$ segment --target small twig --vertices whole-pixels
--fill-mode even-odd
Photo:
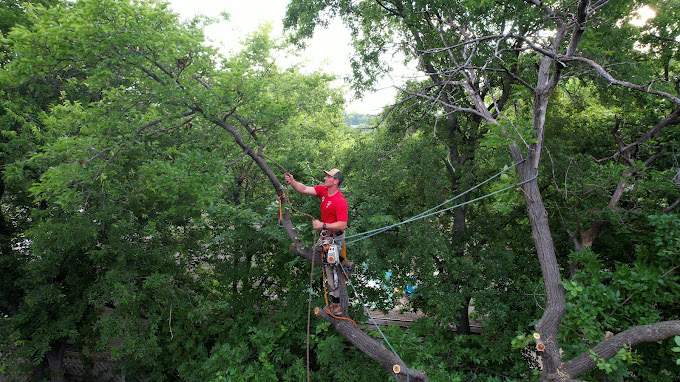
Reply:
[[[171,303],[170,307],[168,323],[171,336],[171,339],[175,338],[174,337],[172,329],[172,305]]]
[[[225,163],[225,166],[230,166],[238,162],[242,159],[247,155],[247,151],[244,150],[239,156],[239,157],[232,161]]]
[[[102,168],[97,172],[93,178],[93,181],[95,181],[101,176],[104,171],[113,160],[115,158],[116,158],[122,149],[122,147],[120,147],[106,162]]]
[[[288,173],[288,172],[284,167],[274,160],[263,153],[258,153],[259,156],[263,157],[268,160],[272,162],[281,169],[284,173]]]
[[[515,187],[519,188],[532,203],[534,202],[533,198],[521,187],[523,186],[515,185]]]

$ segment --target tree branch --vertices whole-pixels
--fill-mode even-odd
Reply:
[[[602,77],[612,84],[639,91],[660,96],[680,105],[680,98],[669,93],[649,88],[648,86],[644,86],[616,79],[600,65],[594,61],[585,57],[573,56],[570,57],[562,55],[557,55],[556,59],[564,61],[575,61],[584,63],[592,68]]]
[[[648,325],[644,325],[631,328],[607,339],[591,349],[599,357],[605,359],[609,359],[616,355],[618,351],[626,346],[633,346],[644,343],[662,341],[675,336],[680,335],[680,320],[666,321]],[[597,367],[597,362],[591,358],[590,350],[585,352],[573,359],[565,363],[559,368],[559,372],[571,378],[576,378],[591,369]]]
[[[663,210],[664,213],[668,213],[670,212],[676,207],[680,204],[680,197],[678,197],[671,205]]]
[[[337,319],[331,316],[325,309],[321,309],[317,307],[315,310],[315,314],[331,324],[336,330],[341,335],[360,350],[382,366],[386,370],[398,381],[405,382],[408,380],[415,382],[422,382],[429,381],[426,373],[420,370],[410,369],[393,353],[386,348],[382,343],[372,338],[354,323],[347,320]],[[394,365],[400,365],[400,370],[399,375],[394,372]]]

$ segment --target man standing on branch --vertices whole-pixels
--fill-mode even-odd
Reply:
[[[348,206],[344,195],[340,192],[339,187],[343,180],[343,176],[339,169],[333,169],[325,172],[324,184],[310,187],[296,181],[290,173],[285,174],[285,181],[291,185],[296,192],[307,195],[316,196],[320,198],[320,208],[321,220],[312,219],[313,229],[322,231],[319,244],[328,242],[336,244],[342,256],[342,266],[350,272],[353,268],[353,263],[346,259],[344,247],[345,236],[348,220]],[[327,280],[332,298],[331,314],[338,316],[342,314],[339,289],[333,275],[333,266],[326,266]]]

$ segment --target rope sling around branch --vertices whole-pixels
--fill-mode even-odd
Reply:
[[[457,204],[453,206],[442,209],[437,209],[467,194],[503,174],[513,168],[526,161],[526,158],[505,169],[482,182],[444,202],[432,208],[412,217],[401,222],[375,229],[352,235],[347,236],[346,239],[355,237],[357,239],[345,242],[345,245],[357,242],[399,226],[445,212],[481,200],[522,185],[531,181],[537,178],[538,172],[532,177],[526,180],[508,187],[501,189],[466,202]]]

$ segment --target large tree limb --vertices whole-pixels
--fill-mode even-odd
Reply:
[[[616,355],[618,351],[627,346],[633,346],[644,343],[662,341],[675,336],[680,335],[680,320],[666,321],[648,325],[644,325],[631,328],[624,331],[607,339],[591,349],[597,356],[604,359],[608,359]],[[590,350],[561,365],[559,369],[560,374],[567,376],[569,379],[576,378],[591,369],[597,367],[597,361],[592,359]]]
[[[354,323],[347,320],[333,318],[325,309],[315,308],[316,315],[328,322],[335,328],[337,332],[364,353],[380,364],[384,368],[398,381],[403,382],[409,381],[418,382],[429,381],[426,373],[420,370],[410,369],[393,353],[386,348],[383,344],[372,338]],[[394,365],[399,365],[400,370],[398,374],[394,372]]]

